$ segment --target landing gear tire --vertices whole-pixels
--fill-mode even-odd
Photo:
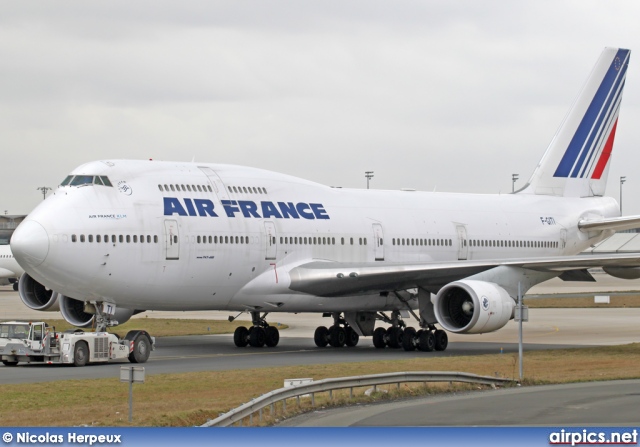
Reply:
[[[148,359],[150,354],[151,348],[151,343],[148,337],[143,334],[139,334],[134,341],[133,350],[129,355],[129,361],[132,363],[145,363]]]
[[[323,348],[327,346],[329,342],[328,339],[329,335],[329,331],[326,327],[322,326],[316,328],[314,335],[314,341],[317,347]]]
[[[16,283],[13,283],[13,289],[14,291],[18,291],[19,289],[18,282],[14,282]]]
[[[434,335],[435,337],[435,350],[438,351],[445,351],[448,345],[448,337],[447,333],[443,330],[436,330]]]
[[[345,328],[346,340],[345,339],[346,346],[350,347],[354,347],[358,344],[359,340],[359,336],[358,333],[351,327],[349,326]]]
[[[388,340],[387,343],[389,347],[397,349],[401,347],[403,343],[403,329],[399,327],[392,327],[387,330],[387,336]]]
[[[329,328],[329,335],[328,339],[331,346],[336,348],[344,346],[346,342],[346,335],[345,331],[342,327],[337,325],[334,325]]]
[[[434,350],[435,346],[435,337],[433,333],[429,330],[422,330],[418,332],[418,350],[425,352],[430,352]]]
[[[18,361],[2,360],[2,363],[6,366],[14,366],[18,365],[19,362]]]
[[[260,327],[252,327],[249,333],[249,344],[253,347],[259,348],[264,346],[266,341],[266,334],[264,329]]]
[[[268,326],[265,331],[266,338],[265,342],[267,347],[275,347],[278,345],[279,341],[279,331],[276,327],[272,326]]]
[[[74,351],[74,366],[79,367],[85,366],[89,359],[89,351],[87,343],[83,341],[79,341],[75,344]],[[131,358],[131,353],[130,356]]]
[[[373,337],[373,343],[376,349],[381,349],[385,348],[386,344],[385,338],[387,333],[387,332],[386,328],[379,327],[374,330]]]
[[[402,341],[402,346],[405,351],[414,351],[416,348],[415,338],[416,336],[416,331],[413,327],[409,327],[404,330]]]
[[[245,326],[240,326],[235,329],[234,334],[234,344],[238,347],[246,347],[249,342],[249,331]]]

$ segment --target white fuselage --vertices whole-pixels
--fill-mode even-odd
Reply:
[[[27,272],[47,287],[79,300],[103,300],[125,308],[147,310],[245,310],[250,307],[273,311],[301,312],[310,311],[382,310],[391,307],[393,299],[379,294],[355,297],[325,298],[290,291],[288,270],[311,260],[347,262],[415,262],[542,257],[576,254],[604,237],[603,231],[589,235],[576,229],[580,218],[619,216],[618,204],[611,198],[570,198],[523,194],[490,195],[342,189],[328,187],[297,178],[258,169],[227,165],[118,160],[88,163],[72,173],[108,177],[113,185],[61,186],[26,218],[43,226],[49,241],[45,259]]]

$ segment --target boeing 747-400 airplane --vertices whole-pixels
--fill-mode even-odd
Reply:
[[[70,323],[80,326],[95,324],[102,329],[146,310],[216,310],[251,313],[252,328],[239,327],[233,336],[236,346],[277,346],[280,332],[265,320],[270,312],[318,312],[334,318],[332,326],[315,329],[316,346],[356,346],[360,336],[373,336],[374,346],[426,351],[447,349],[447,332],[472,334],[500,330],[513,316],[519,285],[523,293],[536,284],[557,276],[565,280],[594,280],[586,269],[600,266],[615,277],[640,278],[640,255],[578,256],[580,252],[618,230],[640,226],[640,217],[620,217],[619,204],[604,194],[630,51],[625,49],[605,48],[577,99],[525,187],[513,194],[488,195],[333,188],[287,175],[254,168],[233,165],[155,161],[101,160],[79,166],[15,230],[10,244],[25,273],[19,283],[20,297],[29,308],[43,310],[59,309]],[[374,327],[381,320],[391,327]],[[414,317],[417,331],[408,323]]]
[[[12,253],[9,245],[0,245],[0,285],[4,285],[13,284],[14,290],[18,290],[18,280],[24,271],[16,261]]]

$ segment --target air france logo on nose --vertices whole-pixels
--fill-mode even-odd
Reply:
[[[330,219],[323,205],[318,203],[292,202],[280,202],[262,201],[258,203],[251,201],[222,200],[221,204],[227,217],[234,218],[240,216],[247,218],[308,219]],[[187,198],[183,199],[164,197],[164,216],[176,215],[183,216],[220,217],[214,210],[214,203],[208,199],[193,199]]]

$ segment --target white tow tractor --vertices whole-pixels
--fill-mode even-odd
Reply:
[[[54,327],[50,327],[44,322],[26,322],[10,321],[0,323],[0,355],[2,362],[5,366],[16,366],[19,362],[34,363],[61,364],[72,364],[76,366],[83,366],[89,363],[103,363],[111,360],[126,359],[133,363],[145,363],[154,347],[155,340],[146,331],[140,330],[130,331],[122,340],[115,334],[104,332],[85,332],[79,329],[62,332],[56,332]]]

